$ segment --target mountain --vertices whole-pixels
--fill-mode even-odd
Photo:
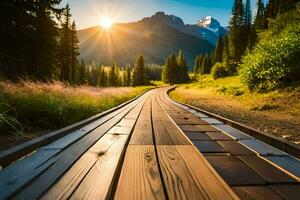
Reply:
[[[227,30],[220,25],[220,24],[217,20],[210,16],[208,16],[202,19],[197,22],[197,26],[200,27],[205,28],[213,32],[218,36],[221,35],[223,37],[227,34]]]
[[[210,16],[208,16],[198,21],[198,23],[193,25],[185,25],[182,19],[173,15],[167,15],[163,12],[157,12],[156,14],[148,18],[144,18],[142,21],[146,22],[149,21],[160,21],[182,32],[201,38],[210,42],[210,43],[214,45],[218,42],[217,41],[220,34],[223,38],[227,33],[227,30],[221,26],[219,22],[215,19]]]
[[[184,51],[188,64],[193,65],[195,55],[209,53],[214,49],[214,45],[196,34],[191,34],[187,27],[191,25],[185,25],[180,18],[159,12],[153,16],[148,18],[145,18],[137,22],[114,24],[110,30],[105,30],[99,27],[90,28],[78,31],[79,44],[81,56],[88,63],[94,62],[109,65],[116,61],[119,65],[124,65],[128,63],[133,63],[137,54],[141,53],[145,56],[146,62],[150,63],[163,64],[167,56],[172,52],[178,52],[180,49]],[[198,30],[207,30],[207,32],[212,33],[212,31],[195,25]]]

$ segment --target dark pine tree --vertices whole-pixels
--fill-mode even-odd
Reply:
[[[126,82],[125,80],[125,86],[130,86],[131,84],[131,74],[130,65],[127,65],[125,71],[125,78]]]
[[[132,85],[134,86],[138,86],[145,85],[146,83],[145,72],[145,68],[144,57],[142,55],[138,55],[140,56],[137,56],[133,71]]]
[[[263,1],[264,0],[257,0],[256,9],[256,14],[254,24],[255,27],[253,28],[257,31],[260,31],[265,29],[267,28],[266,23],[267,25],[265,15],[265,5]]]
[[[79,50],[79,45],[78,47],[79,41],[77,37],[77,31],[75,21],[73,21],[71,28],[71,50],[70,55],[71,63],[70,76],[69,81],[77,84],[78,80],[76,80],[76,76],[78,69],[79,66],[78,57],[80,55]]]
[[[232,56],[235,62],[239,62],[245,50],[245,40],[243,40],[242,33],[243,28],[245,20],[244,19],[244,14],[243,1],[241,0],[234,0],[234,5],[232,11],[232,16],[229,25],[229,31],[231,48]]]
[[[177,59],[175,54],[173,53],[171,53],[167,59],[163,68],[162,77],[163,82],[170,84],[175,84],[177,82],[176,79],[176,69],[178,69]]]
[[[80,64],[78,68],[77,81],[78,84],[82,84],[86,83],[87,79],[86,70],[86,66],[84,60],[82,59]]]
[[[230,56],[229,41],[228,36],[227,34],[224,38],[224,46],[223,53],[223,57],[222,59],[226,66],[229,67],[230,65]]]
[[[201,55],[197,55],[195,59],[194,68],[194,74],[198,74],[202,64],[203,56]]]
[[[250,0],[246,0],[245,11],[245,20],[246,24],[250,26],[252,23],[252,15],[251,4]]]
[[[223,54],[224,45],[223,43],[223,39],[221,35],[220,34],[216,45],[213,62],[214,64],[218,62],[222,62]]]
[[[63,20],[61,32],[60,47],[60,54],[59,58],[60,62],[60,79],[63,81],[69,81],[71,73],[71,61],[72,37],[72,33],[70,29],[71,23],[71,17],[70,8],[68,4],[67,5],[63,13]]]
[[[114,63],[110,69],[108,76],[108,86],[112,86],[114,87],[118,86],[119,82],[118,67],[116,63]]]
[[[178,82],[182,83],[186,83],[190,81],[190,78],[188,74],[188,67],[185,59],[184,54],[182,50],[180,50],[177,58],[178,69],[176,71],[177,77]]]

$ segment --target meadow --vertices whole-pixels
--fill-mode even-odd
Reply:
[[[241,81],[239,77],[233,76],[214,80],[211,75],[197,76],[197,82],[191,84],[181,85],[174,91],[170,93],[171,97],[182,102],[187,103],[234,120],[265,132],[270,133],[288,140],[296,144],[300,144],[300,87],[295,86],[266,92],[251,92]]]
[[[40,134],[72,124],[89,117],[114,107],[135,97],[150,88],[149,86],[135,87],[118,87],[100,88],[88,86],[72,86],[66,83],[58,82],[44,83],[40,82],[24,81],[14,83],[7,81],[0,81],[0,137],[15,141],[32,138]]]

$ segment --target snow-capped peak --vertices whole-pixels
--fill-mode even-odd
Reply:
[[[216,30],[214,29],[219,29],[221,26],[219,22],[211,16],[206,16],[206,17],[202,19],[197,22],[197,25],[201,27],[213,29]]]

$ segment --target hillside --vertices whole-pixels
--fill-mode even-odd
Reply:
[[[84,58],[87,63],[94,61],[104,64],[110,64],[116,61],[122,65],[129,63],[133,63],[136,55],[140,53],[145,56],[146,62],[151,63],[163,64],[167,56],[172,52],[176,52],[182,49],[185,53],[186,58],[189,65],[192,65],[197,54],[203,54],[211,52],[214,48],[212,44],[205,40],[178,30],[172,27],[162,20],[142,20],[138,22],[122,24],[114,24],[110,30],[104,30],[99,27],[95,27],[79,31],[78,32],[78,36],[80,43],[80,49],[81,57]]]

